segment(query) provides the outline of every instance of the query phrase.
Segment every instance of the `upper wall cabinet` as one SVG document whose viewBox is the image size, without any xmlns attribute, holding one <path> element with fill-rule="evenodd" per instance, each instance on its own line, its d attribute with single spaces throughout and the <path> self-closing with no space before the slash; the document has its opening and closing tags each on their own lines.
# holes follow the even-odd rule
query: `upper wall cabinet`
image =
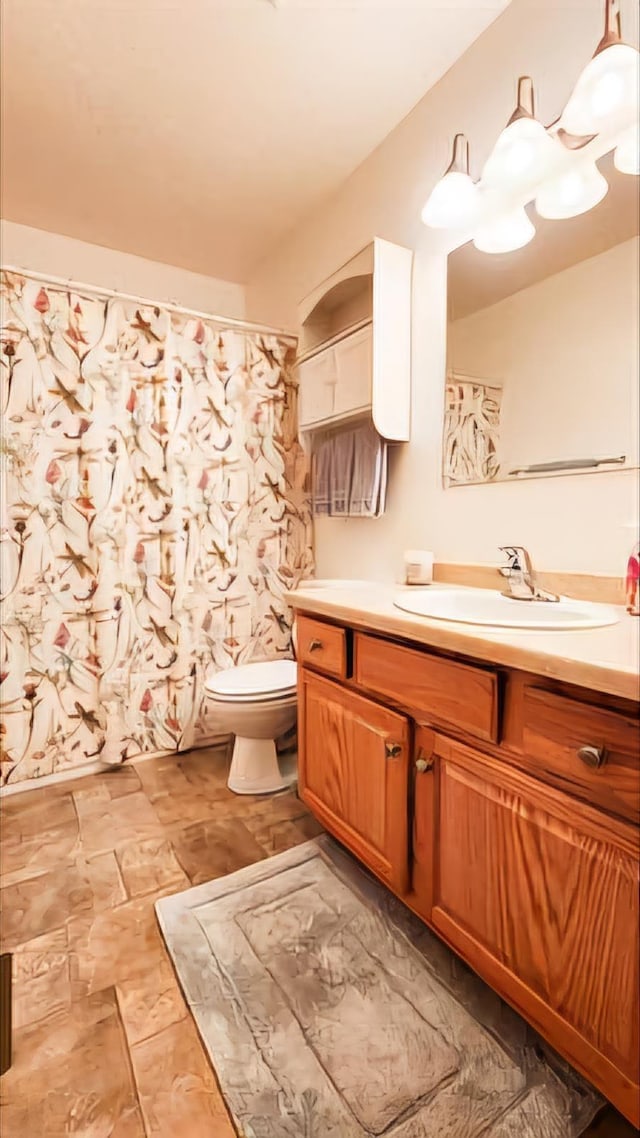
<svg viewBox="0 0 640 1138">
<path fill-rule="evenodd" d="M 380 435 L 390 441 L 408 441 L 410 432 L 411 291 L 412 251 L 375 237 L 373 242 L 315 290 L 301 305 L 299 311 L 302 328 L 299 363 L 301 431 L 310 431 L 354 419 L 369 417 Z"/>
</svg>

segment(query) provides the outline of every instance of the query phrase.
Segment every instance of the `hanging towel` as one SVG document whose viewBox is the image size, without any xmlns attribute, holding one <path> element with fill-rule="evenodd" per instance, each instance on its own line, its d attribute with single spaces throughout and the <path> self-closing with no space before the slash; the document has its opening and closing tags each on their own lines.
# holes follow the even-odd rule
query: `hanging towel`
<svg viewBox="0 0 640 1138">
<path fill-rule="evenodd" d="M 317 516 L 329 516 L 330 510 L 332 445 L 333 441 L 332 437 L 324 437 L 315 439 L 312 454 L 312 487 L 313 513 Z"/>
<path fill-rule="evenodd" d="M 378 517 L 384 512 L 386 496 L 388 445 L 380 437 L 370 423 L 339 430 L 318 438 L 314 443 L 313 456 L 313 502 L 314 514 L 336 517 Z"/>
</svg>

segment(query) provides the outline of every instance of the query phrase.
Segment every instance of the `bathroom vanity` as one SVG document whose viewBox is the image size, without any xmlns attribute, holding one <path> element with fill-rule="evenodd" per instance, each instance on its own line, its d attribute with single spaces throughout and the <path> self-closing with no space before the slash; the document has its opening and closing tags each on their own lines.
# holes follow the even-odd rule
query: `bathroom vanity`
<svg viewBox="0 0 640 1138">
<path fill-rule="evenodd" d="M 291 595 L 297 615 L 299 674 L 299 785 L 301 797 L 327 829 L 362 861 L 636 1125 L 640 1124 L 638 1014 L 639 1000 L 638 910 L 640 773 L 637 674 L 637 623 L 625 615 L 615 627 L 560 633 L 479 630 L 414 617 L 393 607 L 391 588 L 299 589 Z"/>
</svg>

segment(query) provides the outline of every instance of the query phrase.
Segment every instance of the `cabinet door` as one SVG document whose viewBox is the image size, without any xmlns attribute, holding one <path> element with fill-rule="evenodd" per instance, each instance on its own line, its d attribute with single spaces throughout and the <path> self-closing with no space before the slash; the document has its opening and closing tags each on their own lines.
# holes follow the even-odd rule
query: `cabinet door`
<svg viewBox="0 0 640 1138">
<path fill-rule="evenodd" d="M 624 1112 L 638 1122 L 638 830 L 467 747 L 435 737 L 435 799 L 436 831 L 432 923 L 456 949 Z"/>
<path fill-rule="evenodd" d="M 299 688 L 299 783 L 301 796 L 320 821 L 376 873 L 400 893 L 406 890 L 408 871 L 408 826 L 407 781 L 409 750 L 409 720 L 303 668 Z"/>
<path fill-rule="evenodd" d="M 335 349 L 331 347 L 319 352 L 314 356 L 299 364 L 299 420 L 302 427 L 325 419 L 334 415 L 334 391 L 337 379 L 336 358 Z"/>
<path fill-rule="evenodd" d="M 372 326 L 370 325 L 346 337 L 335 346 L 337 378 L 335 393 L 334 414 L 344 414 L 370 406 L 372 399 Z"/>
</svg>

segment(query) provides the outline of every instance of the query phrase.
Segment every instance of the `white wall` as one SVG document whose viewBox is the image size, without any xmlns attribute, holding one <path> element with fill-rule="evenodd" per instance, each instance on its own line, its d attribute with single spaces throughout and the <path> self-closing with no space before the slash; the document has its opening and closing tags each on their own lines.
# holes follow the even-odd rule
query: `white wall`
<svg viewBox="0 0 640 1138">
<path fill-rule="evenodd" d="M 585 475 L 442 490 L 440 476 L 446 324 L 446 251 L 467 237 L 461 234 L 456 242 L 422 226 L 419 217 L 422 203 L 448 163 L 453 135 L 461 129 L 470 139 L 473 173 L 477 173 L 514 106 L 517 76 L 532 75 L 537 88 L 539 117 L 548 122 L 557 116 L 602 33 L 602 0 L 512 0 L 511 5 L 325 205 L 302 225 L 262 263 L 248 284 L 248 316 L 294 328 L 299 301 L 376 235 L 414 249 L 412 373 L 413 377 L 412 442 L 395 448 L 387 513 L 382 519 L 319 519 L 315 527 L 318 575 L 351 575 L 390 579 L 399 572 L 404 547 L 432 548 L 440 560 L 499 564 L 498 544 L 525 544 L 540 568 L 622 574 L 633 535 L 627 525 L 638 517 L 636 472 Z M 621 0 L 625 38 L 638 42 L 638 7 L 633 0 Z"/>
<path fill-rule="evenodd" d="M 245 290 L 241 285 L 196 273 L 166 264 L 149 260 L 124 252 L 88 243 L 61 235 L 3 220 L 0 231 L 0 248 L 2 264 L 129 293 L 160 302 L 171 302 L 213 314 L 239 319 L 245 317 Z"/>
<path fill-rule="evenodd" d="M 499 451 L 502 474 L 517 466 L 567 459 L 626 455 L 629 462 L 638 463 L 638 270 L 639 238 L 633 238 L 452 323 L 448 331 L 448 369 L 503 386 Z"/>
</svg>

